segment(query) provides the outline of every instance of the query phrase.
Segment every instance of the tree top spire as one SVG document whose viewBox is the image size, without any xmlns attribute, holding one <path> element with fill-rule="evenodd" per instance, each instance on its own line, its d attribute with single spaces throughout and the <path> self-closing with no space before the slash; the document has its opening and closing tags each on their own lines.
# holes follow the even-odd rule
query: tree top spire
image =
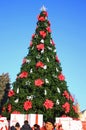
<svg viewBox="0 0 86 130">
<path fill-rule="evenodd" d="M 41 7 L 41 11 L 46 11 L 47 10 L 45 6 L 44 5 Z"/>
</svg>

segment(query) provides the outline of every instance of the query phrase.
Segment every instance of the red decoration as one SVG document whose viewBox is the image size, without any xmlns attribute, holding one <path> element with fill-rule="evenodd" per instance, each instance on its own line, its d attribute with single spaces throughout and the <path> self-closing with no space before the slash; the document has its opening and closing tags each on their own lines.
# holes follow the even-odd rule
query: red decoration
<svg viewBox="0 0 86 130">
<path fill-rule="evenodd" d="M 36 67 L 38 68 L 39 67 L 43 68 L 44 66 L 44 65 L 40 60 L 38 63 L 37 61 Z"/>
<path fill-rule="evenodd" d="M 48 14 L 45 10 L 43 13 L 47 18 Z"/>
<path fill-rule="evenodd" d="M 69 97 L 72 102 L 74 102 L 74 99 L 71 94 L 70 97 Z"/>
<path fill-rule="evenodd" d="M 32 40 L 35 36 L 35 34 L 32 34 Z"/>
<path fill-rule="evenodd" d="M 35 86 L 41 87 L 44 83 L 44 81 L 43 80 L 39 78 L 40 79 L 35 80 Z"/>
<path fill-rule="evenodd" d="M 46 99 L 43 105 L 44 105 L 46 109 L 52 109 L 54 105 L 53 101 L 52 101 L 48 99 Z"/>
<path fill-rule="evenodd" d="M 70 110 L 70 104 L 67 102 L 61 106 L 65 109 L 65 113 L 68 113 Z"/>
<path fill-rule="evenodd" d="M 27 78 L 28 74 L 29 73 L 25 71 L 23 72 L 19 75 L 19 78 Z"/>
<path fill-rule="evenodd" d="M 26 58 L 24 58 L 22 62 L 22 64 L 25 64 L 26 62 Z"/>
<path fill-rule="evenodd" d="M 45 21 L 45 19 L 42 15 L 41 17 L 39 16 L 38 16 L 38 20 L 41 21 Z"/>
<path fill-rule="evenodd" d="M 12 105 L 10 104 L 9 103 L 7 109 L 9 113 L 10 113 L 12 109 Z"/>
<path fill-rule="evenodd" d="M 72 107 L 77 114 L 78 112 L 78 110 L 76 106 L 74 104 Z"/>
<path fill-rule="evenodd" d="M 8 93 L 8 97 L 11 97 L 15 95 L 14 91 L 12 90 L 11 89 Z"/>
<path fill-rule="evenodd" d="M 47 27 L 46 29 L 50 34 L 51 32 L 51 31 L 50 27 Z"/>
<path fill-rule="evenodd" d="M 63 75 L 64 74 L 61 74 L 58 76 L 59 80 L 63 81 L 65 78 Z"/>
<path fill-rule="evenodd" d="M 56 60 L 59 64 L 60 60 L 59 62 L 58 56 L 56 56 Z"/>
<path fill-rule="evenodd" d="M 46 36 L 46 32 L 45 31 L 41 31 L 39 32 L 42 37 L 45 38 Z"/>
<path fill-rule="evenodd" d="M 16 110 L 11 113 L 13 114 L 21 114 L 20 111 L 16 111 Z"/>
<path fill-rule="evenodd" d="M 63 96 L 65 96 L 69 101 L 69 97 L 70 97 L 68 92 L 65 90 L 63 94 Z"/>
<path fill-rule="evenodd" d="M 55 44 L 53 40 L 51 40 L 51 43 L 54 47 L 55 45 Z"/>
<path fill-rule="evenodd" d="M 24 108 L 26 111 L 32 108 L 32 102 L 30 101 L 25 101 L 24 104 Z"/>
<path fill-rule="evenodd" d="M 37 48 L 39 51 L 44 49 L 44 44 L 41 44 L 37 45 Z"/>
<path fill-rule="evenodd" d="M 51 23 L 50 22 L 49 20 L 48 23 L 49 27 Z"/>
<path fill-rule="evenodd" d="M 30 41 L 30 45 L 31 47 L 33 43 L 31 42 L 33 41 Z"/>
</svg>

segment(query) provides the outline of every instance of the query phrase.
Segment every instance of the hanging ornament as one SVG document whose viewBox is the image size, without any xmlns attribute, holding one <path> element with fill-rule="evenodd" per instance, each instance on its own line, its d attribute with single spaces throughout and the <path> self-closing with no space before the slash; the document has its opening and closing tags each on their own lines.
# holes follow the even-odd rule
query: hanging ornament
<svg viewBox="0 0 86 130">
<path fill-rule="evenodd" d="M 45 64 L 43 68 L 46 69 L 47 69 L 47 66 Z"/>
<path fill-rule="evenodd" d="M 47 62 L 49 62 L 49 58 L 47 58 Z"/>
<path fill-rule="evenodd" d="M 53 49 L 48 46 L 47 48 L 50 50 L 51 50 Z"/>
<path fill-rule="evenodd" d="M 48 83 L 49 83 L 48 79 L 45 79 L 45 82 Z"/>
<path fill-rule="evenodd" d="M 39 42 L 44 43 L 44 39 L 40 39 L 42 40 Z"/>
<path fill-rule="evenodd" d="M 13 102 L 18 103 L 19 101 L 19 99 L 17 99 Z"/>
<path fill-rule="evenodd" d="M 57 78 L 57 75 L 53 74 L 52 76 L 55 78 Z"/>
<path fill-rule="evenodd" d="M 56 101 L 56 105 L 59 105 L 59 100 L 57 99 Z"/>
<path fill-rule="evenodd" d="M 31 59 L 27 59 L 26 62 L 26 63 L 30 63 L 31 61 Z"/>
<path fill-rule="evenodd" d="M 32 96 L 27 96 L 28 101 L 29 100 L 33 100 L 34 95 L 30 95 Z"/>
<path fill-rule="evenodd" d="M 50 42 L 52 45 L 52 40 L 50 38 Z"/>
<path fill-rule="evenodd" d="M 56 69 L 57 73 L 59 71 L 57 67 Z"/>
<path fill-rule="evenodd" d="M 44 90 L 44 95 L 47 95 L 47 90 Z"/>
<path fill-rule="evenodd" d="M 35 38 L 38 38 L 38 35 L 36 33 Z"/>
<path fill-rule="evenodd" d="M 57 92 L 60 93 L 60 90 L 57 86 Z"/>
<path fill-rule="evenodd" d="M 44 48 L 42 51 L 41 49 L 41 54 L 44 53 Z"/>
<path fill-rule="evenodd" d="M 43 24 L 47 27 L 49 25 L 46 23 Z"/>
<path fill-rule="evenodd" d="M 41 55 L 38 54 L 36 57 L 38 59 L 40 59 Z"/>
<path fill-rule="evenodd" d="M 45 17 L 45 21 L 46 20 L 49 18 Z"/>
<path fill-rule="evenodd" d="M 50 42 L 54 47 L 55 45 L 55 44 L 53 40 L 51 38 Z"/>
<path fill-rule="evenodd" d="M 17 93 L 19 93 L 19 88 L 17 88 Z"/>
<path fill-rule="evenodd" d="M 31 74 L 33 72 L 31 68 L 30 71 Z"/>
<path fill-rule="evenodd" d="M 56 50 L 55 48 L 53 52 L 56 52 Z"/>
<path fill-rule="evenodd" d="M 26 81 L 25 85 L 30 85 L 31 82 L 30 81 Z"/>
<path fill-rule="evenodd" d="M 33 51 L 34 47 L 34 45 L 32 48 Z"/>
</svg>

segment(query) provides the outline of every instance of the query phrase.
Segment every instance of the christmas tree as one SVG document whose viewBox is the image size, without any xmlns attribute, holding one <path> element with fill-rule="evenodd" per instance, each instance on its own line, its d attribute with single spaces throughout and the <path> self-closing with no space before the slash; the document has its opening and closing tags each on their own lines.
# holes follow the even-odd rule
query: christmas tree
<svg viewBox="0 0 86 130">
<path fill-rule="evenodd" d="M 2 110 L 2 114 L 7 117 L 10 117 L 11 112 L 12 113 L 31 114 L 35 113 L 42 114 L 43 114 L 44 120 L 48 120 L 46 119 L 50 117 L 54 118 L 57 117 L 68 116 L 74 118 L 78 118 L 78 115 L 73 96 L 71 94 L 68 89 L 67 82 L 65 81 L 65 77 L 62 72 L 62 69 L 60 61 L 57 55 L 55 45 L 51 35 L 51 32 L 50 23 L 48 19 L 48 14 L 45 8 L 43 7 L 40 13 L 37 18 L 38 18 L 37 25 L 35 32 L 32 36 L 30 43 L 28 54 L 24 58 L 22 61 L 22 65 L 21 66 L 20 71 L 17 75 L 16 80 L 13 84 L 13 89 L 11 89 L 8 93 L 8 97 L 9 97 L 8 101 L 4 105 Z"/>
</svg>

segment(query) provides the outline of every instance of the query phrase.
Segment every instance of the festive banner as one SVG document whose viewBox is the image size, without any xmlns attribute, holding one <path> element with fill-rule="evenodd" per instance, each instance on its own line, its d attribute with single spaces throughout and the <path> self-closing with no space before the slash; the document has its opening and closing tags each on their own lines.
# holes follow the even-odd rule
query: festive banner
<svg viewBox="0 0 86 130">
<path fill-rule="evenodd" d="M 28 120 L 31 127 L 33 127 L 34 124 L 36 124 L 40 125 L 41 128 L 43 125 L 43 115 L 41 114 L 29 114 L 28 116 Z"/>
<path fill-rule="evenodd" d="M 11 114 L 10 122 L 10 126 L 16 126 L 14 125 L 18 122 L 19 122 L 21 127 L 23 125 L 25 120 L 28 120 L 29 123 L 32 128 L 34 124 L 36 124 L 40 125 L 41 128 L 43 125 L 43 115 L 41 114 Z"/>
<path fill-rule="evenodd" d="M 23 125 L 25 120 L 28 120 L 28 115 L 26 114 L 11 114 L 10 121 L 10 126 L 15 126 L 15 125 L 18 121 L 20 124 L 21 127 Z"/>
<path fill-rule="evenodd" d="M 56 118 L 56 124 L 58 125 L 62 125 L 62 128 L 65 130 L 82 130 L 82 121 L 78 120 L 73 120 L 72 118 L 64 117 L 62 118 Z M 83 128 L 83 130 L 84 130 L 84 129 Z M 86 130 L 86 129 L 85 128 L 85 130 Z"/>
<path fill-rule="evenodd" d="M 6 118 L 7 117 L 0 117 L 0 130 L 9 130 L 9 129 L 8 126 L 9 128 L 8 122 Z"/>
<path fill-rule="evenodd" d="M 54 122 L 58 125 L 56 126 L 62 125 L 62 128 L 65 130 L 70 130 L 70 122 L 72 119 L 73 118 L 65 117 L 61 118 L 57 117 L 56 120 L 56 122 Z"/>
<path fill-rule="evenodd" d="M 82 122 L 79 120 L 74 120 L 70 121 L 70 130 L 82 130 Z"/>
</svg>

